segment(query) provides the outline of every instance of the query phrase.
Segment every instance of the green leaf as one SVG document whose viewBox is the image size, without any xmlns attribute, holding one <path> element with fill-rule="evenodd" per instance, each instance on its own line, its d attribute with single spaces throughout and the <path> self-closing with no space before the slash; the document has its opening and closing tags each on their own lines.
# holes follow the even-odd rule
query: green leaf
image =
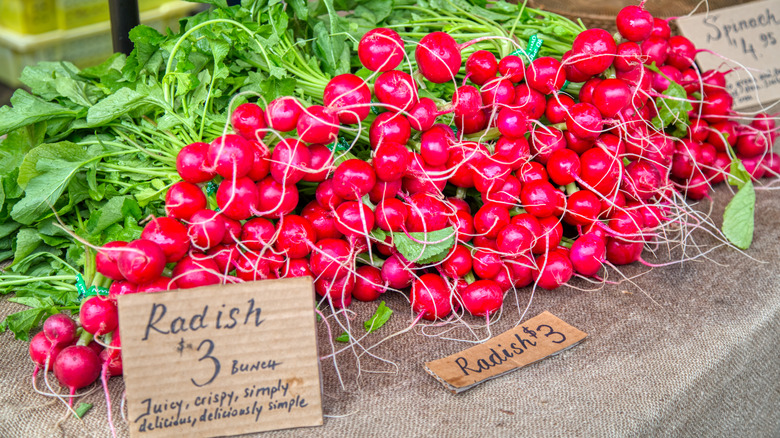
<svg viewBox="0 0 780 438">
<path fill-rule="evenodd" d="M 33 252 L 41 243 L 42 239 L 36 228 L 23 228 L 16 234 L 16 249 L 14 253 L 14 258 L 15 262 L 20 261 Z"/>
<path fill-rule="evenodd" d="M 7 329 L 12 331 L 17 339 L 28 341 L 29 337 L 30 331 L 38 326 L 43 318 L 53 314 L 59 313 L 59 309 L 55 305 L 51 298 L 32 298 L 26 297 L 24 298 L 9 298 L 8 301 L 15 302 L 31 307 L 31 308 L 10 315 L 4 320 L 0 326 L 0 332 L 4 331 Z"/>
<path fill-rule="evenodd" d="M 370 319 L 364 322 L 364 327 L 367 332 L 370 333 L 377 330 L 383 326 L 390 318 L 394 312 L 390 308 L 386 306 L 384 301 L 382 301 L 377 308 L 375 312 Z"/>
<path fill-rule="evenodd" d="M 131 217 L 137 220 L 142 216 L 142 212 L 137 202 L 130 196 L 120 196 L 109 199 L 100 209 L 93 212 L 86 224 L 87 231 L 92 234 L 96 234 L 100 233 L 113 224 L 124 221 L 125 218 Z"/>
<path fill-rule="evenodd" d="M 66 118 L 70 119 L 78 117 L 83 114 L 83 110 L 76 110 L 65 107 L 55 103 L 45 101 L 28 93 L 22 89 L 17 89 L 11 99 L 12 106 L 6 106 L 0 107 L 0 135 L 6 134 L 13 130 L 36 123 L 57 118 Z"/>
<path fill-rule="evenodd" d="M 394 233 L 394 242 L 399 252 L 409 261 L 420 264 L 428 264 L 441 261 L 455 244 L 455 233 L 453 227 L 448 227 L 441 230 L 429 232 L 417 232 L 409 233 L 409 236 L 403 233 Z"/>
<path fill-rule="evenodd" d="M 87 122 L 89 127 L 93 127 L 103 125 L 145 104 L 145 98 L 146 96 L 129 88 L 122 88 L 110 96 L 100 101 L 89 109 L 87 115 Z"/>
<path fill-rule="evenodd" d="M 732 160 L 730 164 L 730 168 L 728 178 L 728 184 L 735 186 L 740 190 L 747 182 L 751 181 L 751 175 L 747 171 L 742 162 L 736 155 L 734 151 L 728 143 L 727 144 Z"/>
<path fill-rule="evenodd" d="M 748 249 L 752 243 L 754 228 L 755 194 L 753 183 L 748 180 L 738 191 L 725 208 L 722 229 L 726 237 L 737 247 L 743 249 Z"/>
<path fill-rule="evenodd" d="M 93 406 L 93 404 L 81 402 L 74 410 L 76 418 L 83 418 L 83 417 Z"/>
<path fill-rule="evenodd" d="M 350 338 L 349 335 L 345 332 L 339 336 L 335 338 L 335 341 L 345 343 L 349 342 Z"/>
<path fill-rule="evenodd" d="M 656 129 L 662 130 L 673 124 L 678 130 L 686 130 L 689 122 L 688 112 L 693 109 L 692 105 L 688 99 L 687 93 L 683 87 L 659 71 L 660 70 L 653 65 L 647 68 L 665 77 L 669 83 L 668 88 L 664 91 L 662 95 L 656 98 L 656 105 L 658 109 L 658 115 L 653 118 L 652 122 Z"/>
</svg>

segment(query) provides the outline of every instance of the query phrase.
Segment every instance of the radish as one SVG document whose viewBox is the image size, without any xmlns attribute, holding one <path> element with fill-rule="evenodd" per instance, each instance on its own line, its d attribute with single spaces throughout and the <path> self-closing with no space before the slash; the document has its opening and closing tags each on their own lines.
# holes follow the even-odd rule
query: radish
<svg viewBox="0 0 780 438">
<path fill-rule="evenodd" d="M 48 340 L 54 345 L 64 347 L 74 342 L 77 338 L 77 325 L 71 318 L 64 314 L 58 313 L 48 317 L 44 323 L 43 328 L 43 332 Z"/>
<path fill-rule="evenodd" d="M 172 272 L 172 279 L 177 287 L 181 289 L 185 289 L 216 284 L 220 284 L 219 268 L 215 261 L 210 258 L 203 257 L 195 258 L 192 256 L 186 256 L 176 264 Z"/>
<path fill-rule="evenodd" d="M 378 100 L 382 103 L 386 104 L 388 110 L 394 113 L 401 111 L 410 111 L 418 102 L 418 96 L 417 85 L 411 75 L 399 70 L 392 70 L 381 74 L 376 80 L 374 86 L 374 92 Z M 365 110 L 368 111 L 368 105 Z"/>
<path fill-rule="evenodd" d="M 117 259 L 121 252 L 121 251 L 110 249 L 117 248 L 123 248 L 127 246 L 127 242 L 119 241 L 113 241 L 105 244 L 102 248 L 98 249 L 95 259 L 97 272 L 108 278 L 115 280 L 124 280 L 124 276 L 120 271 L 117 265 Z"/>
<path fill-rule="evenodd" d="M 228 134 L 217 138 L 210 143 L 208 150 L 208 158 L 209 162 L 216 172 L 216 173 L 225 178 L 239 178 L 247 175 L 252 168 L 253 160 L 253 153 L 250 144 L 241 136 L 232 134 Z"/>
<path fill-rule="evenodd" d="M 640 46 L 634 42 L 623 42 L 617 46 L 617 50 L 615 59 L 613 63 L 614 66 L 617 71 L 622 72 L 629 71 L 635 69 L 638 65 L 643 64 L 643 57 Z"/>
<path fill-rule="evenodd" d="M 514 224 L 510 223 L 499 232 L 496 241 L 497 250 L 506 256 L 516 256 L 530 251 L 533 245 L 535 238 L 527 228 Z"/>
<path fill-rule="evenodd" d="M 332 179 L 327 179 L 317 186 L 315 190 L 315 197 L 318 204 L 325 208 L 333 210 L 345 200 L 335 193 L 334 184 L 334 180 Z"/>
<path fill-rule="evenodd" d="M 324 182 L 332 169 L 333 159 L 333 153 L 326 146 L 319 144 L 313 144 L 308 147 L 311 156 L 309 170 L 303 175 L 302 180 L 309 182 Z"/>
<path fill-rule="evenodd" d="M 479 91 L 474 87 L 467 84 L 456 89 L 452 97 L 452 103 L 454 108 L 454 112 L 457 117 L 467 116 L 475 113 L 479 111 L 483 105 L 482 98 Z"/>
<path fill-rule="evenodd" d="M 61 345 L 53 344 L 46 336 L 44 332 L 39 332 L 34 336 L 30 342 L 28 349 L 30 357 L 35 365 L 35 369 L 33 373 L 33 379 L 35 379 L 40 369 L 44 369 L 44 373 L 52 369 L 57 358 L 60 353 L 67 345 L 65 344 Z"/>
<path fill-rule="evenodd" d="M 668 40 L 660 37 L 651 36 L 642 42 L 641 45 L 642 52 L 646 59 L 645 59 L 644 63 L 648 65 L 654 63 L 657 65 L 662 65 L 665 63 L 669 53 L 669 44 Z"/>
<path fill-rule="evenodd" d="M 266 135 L 266 126 L 265 115 L 262 109 L 256 103 L 243 103 L 234 110 L 231 116 L 231 123 L 236 133 L 247 140 L 262 140 Z"/>
<path fill-rule="evenodd" d="M 409 150 L 405 147 L 397 143 L 389 142 L 384 142 L 375 149 L 374 156 L 372 164 L 377 178 L 383 181 L 392 181 L 401 178 L 406 172 L 409 166 L 411 158 Z M 426 144 L 426 133 L 423 133 L 421 144 Z M 347 172 L 347 167 L 341 172 Z M 350 173 L 355 169 L 350 168 Z M 364 176 L 367 172 L 363 172 Z"/>
<path fill-rule="evenodd" d="M 257 183 L 259 197 L 258 208 L 264 217 L 273 218 L 278 218 L 293 211 L 298 204 L 299 196 L 298 190 L 295 184 L 285 185 L 281 185 L 270 176 Z"/>
<path fill-rule="evenodd" d="M 212 248 L 206 252 L 205 258 L 211 258 L 217 265 L 221 273 L 226 273 L 232 271 L 237 260 L 240 255 L 240 252 L 238 248 L 238 244 L 228 244 L 230 245 L 221 244 Z M 198 259 L 203 258 L 199 256 Z"/>
<path fill-rule="evenodd" d="M 493 80 L 483 86 L 480 91 L 482 103 L 489 109 L 494 109 L 497 111 L 513 104 L 515 91 L 513 83 L 509 80 L 504 78 L 499 78 L 494 80 Z"/>
<path fill-rule="evenodd" d="M 208 156 L 209 144 L 201 142 L 196 142 L 185 146 L 178 152 L 176 159 L 176 168 L 178 173 L 184 181 L 195 184 L 209 181 L 216 176 L 216 172 L 208 167 Z"/>
<path fill-rule="evenodd" d="M 144 284 L 138 285 L 137 293 L 150 293 L 157 292 L 174 290 L 179 288 L 177 283 L 169 277 L 162 276 L 154 280 Z"/>
<path fill-rule="evenodd" d="M 513 55 L 509 55 L 503 57 L 499 62 L 498 69 L 502 77 L 505 77 L 515 83 L 517 83 L 523 80 L 525 75 L 525 67 L 523 61 L 520 57 Z"/>
<path fill-rule="evenodd" d="M 225 224 L 225 234 L 220 244 L 230 245 L 237 242 L 240 235 L 242 226 L 240 221 L 226 217 L 228 216 L 223 216 L 223 220 Z"/>
<path fill-rule="evenodd" d="M 274 180 L 280 184 L 287 185 L 294 184 L 303 179 L 311 164 L 311 154 L 308 148 L 300 141 L 292 139 L 282 139 L 274 148 L 270 162 L 270 173 Z"/>
<path fill-rule="evenodd" d="M 314 283 L 316 293 L 321 296 L 326 297 L 331 305 L 337 309 L 348 307 L 351 303 L 352 299 L 352 293 L 356 283 L 354 274 L 340 276 L 334 279 L 322 278 L 316 279 Z"/>
<path fill-rule="evenodd" d="M 449 34 L 442 32 L 433 32 L 423 37 L 420 41 L 415 49 L 415 57 L 420 73 L 428 80 L 434 83 L 443 83 L 452 81 L 460 69 L 462 62 L 460 50 L 455 40 Z"/>
<path fill-rule="evenodd" d="M 624 38 L 630 41 L 634 42 L 646 40 L 652 33 L 654 25 L 654 20 L 651 14 L 640 6 L 630 5 L 622 8 L 618 13 L 616 19 L 617 29 Z"/>
<path fill-rule="evenodd" d="M 335 194 L 344 199 L 353 200 L 358 200 L 367 194 L 373 188 L 376 183 L 376 174 L 373 167 L 364 161 L 359 159 L 351 159 L 345 161 L 336 168 L 333 177 L 333 190 Z"/>
<path fill-rule="evenodd" d="M 153 218 L 144 228 L 141 234 L 141 238 L 155 243 L 159 245 L 165 255 L 166 263 L 170 263 L 178 261 L 188 252 L 190 245 L 190 240 L 187 232 L 187 228 L 175 219 L 168 217 Z"/>
<path fill-rule="evenodd" d="M 550 180 L 560 186 L 565 186 L 574 182 L 580 173 L 580 160 L 578 155 L 573 151 L 569 149 L 561 149 L 553 152 L 547 162 L 546 167 Z"/>
<path fill-rule="evenodd" d="M 381 202 L 381 200 L 394 197 L 401 191 L 402 185 L 402 180 L 400 179 L 390 181 L 377 181 L 376 185 L 371 190 L 368 195 L 371 202 L 375 204 Z"/>
<path fill-rule="evenodd" d="M 597 195 L 588 190 L 579 190 L 570 195 L 567 200 L 567 210 L 563 219 L 567 224 L 578 226 L 584 226 L 589 225 L 596 221 L 601 211 L 601 203 Z"/>
<path fill-rule="evenodd" d="M 606 245 L 604 240 L 592 233 L 588 233 L 577 238 L 572 245 L 569 256 L 573 270 L 582 275 L 591 277 L 597 274 L 606 258 Z"/>
<path fill-rule="evenodd" d="M 462 302 L 465 309 L 474 316 L 487 316 L 500 309 L 503 303 L 503 293 L 499 285 L 495 281 L 489 280 L 478 280 L 468 285 L 461 293 Z"/>
<path fill-rule="evenodd" d="M 79 320 L 80 324 L 86 332 L 99 336 L 104 335 L 113 331 L 118 327 L 118 313 L 116 303 L 110 300 L 97 296 L 93 296 L 83 301 L 79 311 Z"/>
<path fill-rule="evenodd" d="M 598 84 L 593 91 L 592 102 L 604 117 L 610 118 L 614 117 L 630 104 L 632 98 L 630 86 L 620 79 L 605 79 Z"/>
<path fill-rule="evenodd" d="M 86 346 L 76 345 L 71 345 L 60 352 L 54 363 L 54 372 L 56 377 L 60 383 L 69 388 L 71 397 L 75 394 L 75 391 L 90 385 L 96 381 L 100 374 L 101 369 L 99 357 L 92 349 Z M 72 406 L 73 398 L 69 398 L 69 406 Z"/>
<path fill-rule="evenodd" d="M 133 283 L 138 284 L 146 283 L 159 277 L 165 268 L 166 258 L 164 251 L 155 243 L 148 240 L 140 239 L 131 242 L 127 244 L 117 258 L 117 266 L 124 278 Z"/>
<path fill-rule="evenodd" d="M 603 126 L 603 121 L 601 113 L 595 105 L 588 103 L 577 103 L 571 107 L 569 112 L 565 120 L 567 129 L 571 133 L 578 138 L 594 140 L 600 136 Z"/>
<path fill-rule="evenodd" d="M 422 192 L 412 195 L 407 201 L 409 213 L 406 222 L 406 229 L 410 232 L 428 232 L 440 230 L 446 227 L 448 222 L 448 208 L 441 199 L 434 195 Z"/>
<path fill-rule="evenodd" d="M 402 202 L 395 198 L 389 198 L 383 200 L 377 205 L 374 213 L 375 217 L 375 222 L 380 229 L 387 232 L 391 231 L 396 232 L 401 232 L 408 215 L 408 207 Z"/>
<path fill-rule="evenodd" d="M 533 277 L 539 286 L 547 290 L 553 290 L 567 283 L 573 274 L 573 268 L 569 259 L 560 253 L 556 252 L 549 252 L 536 258 L 536 262 L 537 269 L 533 271 Z"/>
<path fill-rule="evenodd" d="M 474 226 L 476 233 L 488 238 L 492 239 L 496 238 L 499 232 L 509 223 L 510 219 L 508 209 L 503 205 L 491 203 L 487 203 L 480 208 L 474 216 Z"/>
<path fill-rule="evenodd" d="M 402 179 L 402 187 L 404 191 L 410 194 L 425 193 L 430 193 L 436 195 L 440 194 L 445 187 L 447 182 L 446 177 L 440 176 L 446 172 L 446 168 L 444 165 L 436 166 L 432 166 L 425 161 L 420 154 L 414 153 L 408 170 Z"/>
<path fill-rule="evenodd" d="M 424 274 L 415 280 L 412 284 L 410 295 L 412 310 L 417 313 L 423 318 L 429 320 L 443 319 L 452 312 L 452 295 L 446 281 L 438 274 Z"/>
<path fill-rule="evenodd" d="M 323 93 L 323 100 L 324 106 L 335 113 L 342 124 L 355 124 L 365 119 L 368 115 L 370 111 L 371 92 L 364 80 L 357 76 L 352 74 L 346 73 L 337 76 L 330 80 L 326 86 Z"/>
<path fill-rule="evenodd" d="M 604 29 L 592 28 L 581 32 L 574 40 L 572 44 L 572 53 L 576 54 L 571 57 L 574 61 L 573 66 L 585 75 L 594 76 L 599 75 L 611 66 L 617 51 L 617 47 L 611 34 Z"/>
<path fill-rule="evenodd" d="M 499 69 L 499 64 L 494 54 L 485 50 L 479 50 L 469 55 L 465 63 L 466 74 L 469 80 L 476 85 L 480 85 L 481 86 L 490 80 L 496 77 Z"/>
<path fill-rule="evenodd" d="M 386 112 L 380 114 L 372 123 L 369 129 L 369 139 L 372 149 L 375 150 L 382 144 L 386 142 L 396 143 L 401 145 L 405 145 L 411 136 L 411 126 L 407 118 L 400 114 L 390 112 Z"/>
<path fill-rule="evenodd" d="M 323 106 L 316 105 L 312 105 L 307 108 L 303 109 L 297 121 L 296 128 L 300 140 L 307 143 L 315 143 L 328 144 L 334 142 L 337 138 L 339 130 L 339 120 L 335 113 L 331 112 Z"/>
<path fill-rule="evenodd" d="M 586 184 L 587 188 L 601 195 L 608 196 L 616 190 L 623 170 L 622 162 L 618 160 L 602 149 L 598 148 L 594 148 L 585 152 L 580 158 L 581 167 L 580 176 L 580 180 Z"/>
<path fill-rule="evenodd" d="M 523 185 L 520 197 L 521 203 L 527 212 L 539 218 L 555 215 L 557 207 L 557 190 L 549 182 L 542 180 L 538 180 L 529 182 Z"/>
<path fill-rule="evenodd" d="M 310 257 L 310 269 L 316 278 L 332 279 L 347 275 L 350 269 L 349 265 L 353 262 L 352 253 L 348 243 L 341 239 L 322 239 L 315 244 Z"/>
<path fill-rule="evenodd" d="M 548 159 L 555 151 L 566 148 L 567 144 L 563 132 L 555 127 L 549 127 L 541 125 L 535 125 L 531 133 L 530 139 L 531 139 L 532 152 L 535 156 L 535 160 L 542 164 L 546 164 Z M 591 122 L 590 114 L 585 120 Z M 579 105 L 587 105 L 585 104 L 576 104 Z"/>
<path fill-rule="evenodd" d="M 356 239 L 367 236 L 374 227 L 374 212 L 368 206 L 361 202 L 352 201 L 348 201 L 341 204 L 336 210 L 336 226 L 337 230 L 349 238 Z"/>
<path fill-rule="evenodd" d="M 138 292 L 138 285 L 135 284 L 128 281 L 120 280 L 116 280 L 118 281 L 113 281 L 109 288 L 109 292 L 108 299 L 116 301 L 117 297 L 122 295 L 136 293 Z"/>
<path fill-rule="evenodd" d="M 295 215 L 286 215 L 281 218 L 278 224 L 278 234 L 274 249 L 292 259 L 305 257 L 310 253 L 310 249 L 316 238 L 316 232 L 310 222 L 301 216 Z"/>
<path fill-rule="evenodd" d="M 193 184 L 184 181 L 173 184 L 168 190 L 165 197 L 165 209 L 167 216 L 175 219 L 187 221 L 196 212 L 205 208 L 207 204 L 207 200 L 205 195 L 199 187 Z"/>
<path fill-rule="evenodd" d="M 307 276 L 312 278 L 313 276 L 309 267 L 309 262 L 307 258 L 303 258 L 301 259 L 287 259 L 285 270 L 283 272 L 282 277 L 286 278 L 303 277 Z"/>
<path fill-rule="evenodd" d="M 566 80 L 566 76 L 562 68 L 560 61 L 552 57 L 540 57 L 533 61 L 530 66 L 526 69 L 525 76 L 526 83 L 533 89 L 545 95 L 561 89 Z"/>
<path fill-rule="evenodd" d="M 266 106 L 266 115 L 268 126 L 272 129 L 283 132 L 289 132 L 296 129 L 302 108 L 301 104 L 293 97 L 284 96 L 273 100 Z"/>
<path fill-rule="evenodd" d="M 639 260 L 643 247 L 643 242 L 630 242 L 614 238 L 608 238 L 606 246 L 606 257 L 609 262 L 615 265 L 624 265 L 632 263 Z"/>
<path fill-rule="evenodd" d="M 454 279 L 463 277 L 472 271 L 472 255 L 468 248 L 462 245 L 455 245 L 453 247 L 445 258 L 442 264 L 442 270 L 447 276 Z"/>
<path fill-rule="evenodd" d="M 374 301 L 378 299 L 382 293 L 386 292 L 386 288 L 383 283 L 380 270 L 373 266 L 366 265 L 357 267 L 355 285 L 352 291 L 352 296 L 359 301 Z"/>
<path fill-rule="evenodd" d="M 418 102 L 408 110 L 408 119 L 411 128 L 420 131 L 427 131 L 433 126 L 439 113 L 436 103 L 431 98 L 423 97 L 425 98 L 420 98 Z"/>
<path fill-rule="evenodd" d="M 474 236 L 475 231 L 474 229 L 472 216 L 468 212 L 462 211 L 457 211 L 454 216 L 450 218 L 450 223 L 456 231 L 457 241 L 461 243 L 465 243 L 471 241 Z"/>
<path fill-rule="evenodd" d="M 258 189 L 254 181 L 248 177 L 233 179 L 225 179 L 220 183 L 216 193 L 216 201 L 222 215 L 230 219 L 238 221 L 247 219 L 257 212 L 257 206 L 259 199 Z"/>
<path fill-rule="evenodd" d="M 693 43 L 685 37 L 681 35 L 676 35 L 671 38 L 667 37 L 669 45 L 669 51 L 666 63 L 679 70 L 683 70 L 691 66 L 696 55 L 696 49 Z M 660 38 L 664 38 L 663 36 L 659 36 Z"/>
<path fill-rule="evenodd" d="M 189 221 L 187 233 L 194 248 L 202 250 L 206 250 L 220 244 L 224 237 L 226 231 L 225 222 L 220 214 L 212 210 L 204 209 L 193 214 Z"/>
<path fill-rule="evenodd" d="M 369 70 L 383 72 L 395 69 L 403 60 L 405 55 L 404 50 L 404 44 L 401 38 L 396 31 L 386 28 L 375 28 L 365 33 L 358 44 L 358 56 L 362 65 Z"/>
<path fill-rule="evenodd" d="M 574 100 L 570 96 L 560 93 L 562 94 L 556 94 L 551 97 L 547 103 L 544 115 L 550 123 L 554 124 L 563 123 L 565 120 L 566 115 L 574 104 Z M 501 130 L 500 123 L 499 125 L 499 130 Z"/>
<path fill-rule="evenodd" d="M 407 261 L 399 254 L 393 254 L 384 261 L 381 270 L 381 277 L 384 284 L 391 288 L 398 289 L 402 289 L 411 285 L 414 279 L 414 275 L 412 271 L 414 264 Z"/>
<path fill-rule="evenodd" d="M 303 208 L 301 212 L 301 216 L 308 220 L 312 225 L 316 233 L 317 241 L 325 239 L 337 239 L 343 236 L 336 228 L 335 214 L 332 209 L 326 209 L 319 205 L 316 201 L 312 201 Z"/>
<path fill-rule="evenodd" d="M 253 251 L 260 251 L 274 243 L 273 240 L 276 230 L 274 224 L 270 221 L 264 218 L 253 218 L 243 224 L 240 239 L 240 244 Z"/>
</svg>

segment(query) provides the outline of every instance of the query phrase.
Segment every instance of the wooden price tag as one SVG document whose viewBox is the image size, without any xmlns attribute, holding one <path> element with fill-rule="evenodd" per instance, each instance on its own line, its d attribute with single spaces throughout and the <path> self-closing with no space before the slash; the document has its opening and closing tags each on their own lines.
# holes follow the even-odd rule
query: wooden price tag
<svg viewBox="0 0 780 438">
<path fill-rule="evenodd" d="M 490 379 L 500 376 L 560 352 L 573 346 L 584 340 L 587 334 L 561 320 L 550 313 L 546 311 L 515 328 L 499 335 L 486 342 L 445 358 L 426 363 L 426 370 L 454 393 L 462 392 Z"/>
<path fill-rule="evenodd" d="M 159 293 L 123 295 L 118 299 L 121 331 L 124 377 L 127 389 L 128 419 L 131 437 L 154 437 L 173 436 L 211 437 L 322 424 L 321 389 L 315 330 L 314 296 L 311 278 L 306 277 L 199 288 Z"/>
<path fill-rule="evenodd" d="M 711 11 L 677 19 L 677 23 L 683 35 L 692 41 L 698 49 L 709 49 L 723 57 L 703 52 L 697 55 L 696 60 L 702 70 L 717 69 L 724 72 L 732 68 L 738 69 L 726 75 L 727 89 L 734 99 L 734 109 L 740 110 L 761 105 L 766 106 L 780 99 L 780 58 L 776 55 L 780 47 L 780 0 L 764 0 Z M 739 64 L 749 69 L 741 68 Z"/>
</svg>

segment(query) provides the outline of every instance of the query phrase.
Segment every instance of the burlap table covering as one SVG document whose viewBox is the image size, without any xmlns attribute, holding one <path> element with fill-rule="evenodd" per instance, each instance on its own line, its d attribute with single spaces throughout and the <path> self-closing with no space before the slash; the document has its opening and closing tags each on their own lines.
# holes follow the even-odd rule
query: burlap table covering
<svg viewBox="0 0 780 438">
<path fill-rule="evenodd" d="M 408 332 L 377 347 L 373 352 L 397 365 L 397 373 L 379 374 L 365 371 L 395 371 L 392 366 L 364 357 L 360 378 L 351 353 L 338 355 L 343 390 L 331 360 L 322 361 L 325 423 L 323 427 L 274 432 L 265 436 L 645 436 L 780 436 L 780 260 L 777 243 L 780 238 L 780 199 L 770 191 L 758 194 L 756 240 L 746 256 L 726 247 L 710 253 L 711 260 L 653 269 L 633 265 L 622 270 L 628 275 L 642 274 L 629 283 L 609 285 L 595 292 L 566 287 L 552 292 L 540 291 L 533 300 L 528 317 L 547 310 L 589 334 L 588 340 L 572 349 L 458 395 L 451 394 L 423 370 L 423 362 L 464 350 L 469 345 Z M 99 389 L 82 400 L 95 405 L 82 421 L 70 417 L 56 426 L 66 412 L 59 402 L 34 393 L 31 386 L 32 364 L 27 355 L 27 345 L 6 333 L 0 337 L 0 436 L 15 437 L 81 436 L 110 437 L 103 393 Z M 376 340 L 406 327 L 413 320 L 403 296 L 387 296 L 388 305 L 396 311 L 390 322 L 370 339 Z M 119 436 L 129 434 L 119 409 L 123 385 L 120 379 L 112 379 L 110 386 Z M 501 320 L 492 329 L 497 334 L 512 327 L 519 317 L 511 302 Z M 366 320 L 376 304 L 355 303 L 356 321 Z M 4 300 L 0 304 L 0 317 L 21 308 Z M 725 205 L 724 189 L 715 196 L 719 206 Z M 698 244 L 713 244 L 712 240 L 698 234 Z M 571 282 L 582 289 L 593 287 L 584 281 Z M 329 352 L 328 342 L 320 342 L 322 355 Z M 530 293 L 525 289 L 519 296 L 524 304 Z M 320 326 L 320 341 L 326 340 L 324 326 Z"/>
</svg>

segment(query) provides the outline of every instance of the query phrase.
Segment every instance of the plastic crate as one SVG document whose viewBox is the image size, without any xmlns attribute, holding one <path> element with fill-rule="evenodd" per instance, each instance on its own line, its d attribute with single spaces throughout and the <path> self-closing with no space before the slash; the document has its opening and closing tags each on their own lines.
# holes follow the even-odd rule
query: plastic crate
<svg viewBox="0 0 780 438">
<path fill-rule="evenodd" d="M 39 34 L 57 29 L 57 15 L 55 12 L 56 0 L 0 0 L 0 27 L 24 34 Z"/>
<path fill-rule="evenodd" d="M 109 2 L 106 0 L 56 0 L 56 5 L 57 27 L 64 30 L 76 28 L 109 20 L 110 16 L 109 11 Z M 172 0 L 138 0 L 139 11 L 145 11 L 157 8 Z"/>
<path fill-rule="evenodd" d="M 36 35 L 25 35 L 0 28 L 0 81 L 11 86 L 20 86 L 19 78 L 25 66 L 33 65 L 41 61 L 69 61 L 82 68 L 94 65 L 103 61 L 113 53 L 113 47 L 109 21 L 104 22 L 69 30 L 56 30 Z M 179 26 L 178 20 L 198 9 L 200 5 L 179 1 L 166 3 L 155 9 L 141 13 L 141 22 L 160 31 L 170 28 L 176 31 Z"/>
</svg>

